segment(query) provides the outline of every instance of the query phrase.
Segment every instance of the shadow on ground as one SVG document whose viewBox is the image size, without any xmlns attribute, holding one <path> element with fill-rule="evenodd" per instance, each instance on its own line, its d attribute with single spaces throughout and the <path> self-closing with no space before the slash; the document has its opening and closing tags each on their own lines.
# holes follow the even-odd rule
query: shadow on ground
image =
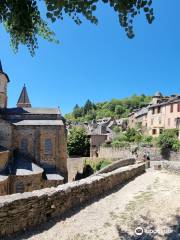
<svg viewBox="0 0 180 240">
<path fill-rule="evenodd" d="M 129 231 L 126 231 L 120 228 L 122 227 L 118 225 L 116 225 L 116 227 L 119 237 L 120 240 L 152 240 L 156 239 L 169 240 L 180 240 L 180 216 L 176 215 L 173 220 L 174 220 L 175 224 L 173 225 L 170 223 L 162 228 L 157 230 L 157 226 L 155 226 L 154 220 L 147 218 L 149 217 L 140 216 L 140 219 L 138 219 L 134 222 L 130 228 L 133 230 L 133 233 L 129 233 Z"/>
</svg>

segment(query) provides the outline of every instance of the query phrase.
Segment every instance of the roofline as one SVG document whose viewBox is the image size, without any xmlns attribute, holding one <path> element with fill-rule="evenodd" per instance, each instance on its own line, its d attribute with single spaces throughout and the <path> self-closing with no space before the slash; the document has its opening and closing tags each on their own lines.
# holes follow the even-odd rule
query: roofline
<svg viewBox="0 0 180 240">
<path fill-rule="evenodd" d="M 6 76 L 8 82 L 9 84 L 10 80 L 7 74 L 6 73 L 1 71 L 0 74 L 2 74 Z"/>
<path fill-rule="evenodd" d="M 171 105 L 171 104 L 180 102 L 180 97 L 179 99 L 175 99 L 173 100 L 172 98 L 172 101 L 169 101 L 158 104 L 150 105 L 149 108 L 160 107 L 160 106 Z"/>
</svg>

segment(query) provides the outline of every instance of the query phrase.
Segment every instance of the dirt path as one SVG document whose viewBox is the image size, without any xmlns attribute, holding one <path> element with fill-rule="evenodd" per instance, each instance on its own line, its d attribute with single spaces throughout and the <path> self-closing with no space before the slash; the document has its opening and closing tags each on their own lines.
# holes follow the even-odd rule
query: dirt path
<svg viewBox="0 0 180 240">
<path fill-rule="evenodd" d="M 20 240 L 24 239 L 33 240 L 95 240 L 117 240 L 122 239 L 126 240 L 131 239 L 145 239 L 149 240 L 156 239 L 168 239 L 175 240 L 180 239 L 180 176 L 168 173 L 156 171 L 149 171 L 132 181 L 116 192 L 111 194 L 100 200 L 91 204 L 72 216 L 62 221 L 47 223 L 35 230 L 13 238 L 13 240 Z M 141 227 L 140 231 L 144 230 L 144 234 L 139 237 L 135 234 L 135 230 L 137 227 Z"/>
</svg>

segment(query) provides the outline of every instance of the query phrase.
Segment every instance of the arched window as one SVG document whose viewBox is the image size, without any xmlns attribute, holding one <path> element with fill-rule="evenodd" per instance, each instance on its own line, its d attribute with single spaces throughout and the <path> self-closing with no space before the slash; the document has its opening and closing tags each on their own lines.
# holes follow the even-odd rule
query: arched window
<svg viewBox="0 0 180 240">
<path fill-rule="evenodd" d="M 21 138 L 21 147 L 20 145 L 21 152 L 26 153 L 28 153 L 28 139 L 27 138 L 23 138 L 22 140 Z"/>
<path fill-rule="evenodd" d="M 51 139 L 45 139 L 45 149 L 44 147 L 45 151 L 45 154 L 49 154 L 47 155 L 52 154 L 52 143 Z"/>
<path fill-rule="evenodd" d="M 25 189 L 24 186 L 25 185 L 21 182 L 17 182 L 19 183 L 16 183 L 16 193 L 23 193 Z"/>
</svg>

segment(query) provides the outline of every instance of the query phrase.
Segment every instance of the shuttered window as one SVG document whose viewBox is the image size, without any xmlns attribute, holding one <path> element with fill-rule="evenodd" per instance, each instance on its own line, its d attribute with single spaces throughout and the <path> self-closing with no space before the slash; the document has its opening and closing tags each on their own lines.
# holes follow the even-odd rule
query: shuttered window
<svg viewBox="0 0 180 240">
<path fill-rule="evenodd" d="M 173 110 L 173 104 L 171 104 L 170 107 L 170 111 L 172 114 Z"/>
<path fill-rule="evenodd" d="M 180 112 L 180 103 L 178 103 L 177 106 L 177 112 Z"/>
</svg>

